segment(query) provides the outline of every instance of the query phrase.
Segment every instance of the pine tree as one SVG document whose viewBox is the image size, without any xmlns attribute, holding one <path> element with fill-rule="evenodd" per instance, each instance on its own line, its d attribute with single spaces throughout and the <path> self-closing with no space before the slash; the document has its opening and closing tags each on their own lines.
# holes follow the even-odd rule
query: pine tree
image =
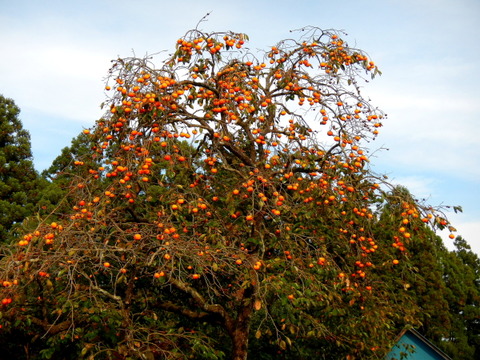
<svg viewBox="0 0 480 360">
<path fill-rule="evenodd" d="M 470 246 L 462 237 L 458 236 L 455 240 L 455 250 L 446 253 L 443 259 L 443 277 L 448 290 L 446 298 L 449 304 L 452 321 L 452 325 L 442 347 L 456 359 L 477 359 L 480 353 L 480 260 L 478 256 L 472 252 Z"/>
<path fill-rule="evenodd" d="M 27 216 L 31 214 L 35 207 L 34 199 L 38 193 L 39 184 L 38 181 L 39 177 L 33 166 L 30 138 L 29 133 L 23 127 L 19 117 L 20 110 L 12 100 L 0 95 L 0 243 L 6 242 L 9 237 L 14 234 L 16 226 L 24 220 Z"/>
<path fill-rule="evenodd" d="M 85 165 L 93 168 L 97 168 L 101 165 L 94 160 L 96 159 L 85 155 L 91 150 L 91 140 L 88 135 L 82 132 L 77 137 L 73 138 L 70 146 L 63 148 L 60 154 L 54 160 L 49 168 L 44 170 L 41 174 L 44 184 L 39 202 L 42 212 L 54 216 L 64 212 L 73 206 L 65 196 L 68 192 L 72 181 L 79 176 L 78 169 L 79 165 Z"/>
<path fill-rule="evenodd" d="M 464 239 L 459 236 L 455 241 L 456 251 L 449 251 L 444 245 L 441 237 L 419 219 L 404 222 L 402 215 L 414 201 L 413 197 L 405 187 L 396 187 L 386 197 L 385 202 L 380 208 L 378 233 L 376 237 L 392 243 L 390 253 L 384 252 L 385 262 L 392 261 L 402 251 L 405 256 L 396 267 L 402 267 L 401 275 L 397 272 L 390 274 L 382 269 L 378 273 L 378 280 L 386 289 L 386 296 L 391 304 L 397 303 L 404 307 L 403 318 L 396 324 L 398 331 L 406 327 L 413 327 L 446 353 L 453 359 L 465 360 L 478 359 L 480 340 L 480 313 L 479 309 L 480 293 L 480 260 Z M 410 199 L 407 203 L 398 199 Z M 399 236 L 399 232 L 404 235 L 409 236 Z M 395 223 L 398 227 L 395 232 Z"/>
</svg>

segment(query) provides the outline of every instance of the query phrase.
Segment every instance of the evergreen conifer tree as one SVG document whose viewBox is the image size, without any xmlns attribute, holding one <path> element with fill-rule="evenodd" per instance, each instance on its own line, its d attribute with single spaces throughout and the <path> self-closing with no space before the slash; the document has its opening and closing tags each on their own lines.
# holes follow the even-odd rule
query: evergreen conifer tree
<svg viewBox="0 0 480 360">
<path fill-rule="evenodd" d="M 35 200 L 39 186 L 38 179 L 38 175 L 33 166 L 30 138 L 29 133 L 23 127 L 19 117 L 20 110 L 12 100 L 0 95 L 0 243 L 6 242 L 10 235 L 12 235 L 16 225 L 22 222 L 27 216 L 31 214 L 35 207 Z"/>
</svg>

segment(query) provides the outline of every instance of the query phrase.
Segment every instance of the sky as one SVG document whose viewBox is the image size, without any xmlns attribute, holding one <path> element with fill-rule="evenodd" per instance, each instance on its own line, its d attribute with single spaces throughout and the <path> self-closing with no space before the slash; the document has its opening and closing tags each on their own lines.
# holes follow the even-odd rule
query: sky
<svg viewBox="0 0 480 360">
<path fill-rule="evenodd" d="M 348 34 L 345 38 L 349 45 L 365 50 L 382 71 L 382 76 L 365 85 L 364 94 L 388 115 L 379 137 L 369 145 L 374 152 L 371 161 L 375 171 L 386 174 L 393 183 L 404 185 L 417 197 L 434 206 L 443 205 L 462 206 L 463 214 L 446 213 L 454 225 L 476 253 L 480 255 L 480 159 L 478 155 L 480 122 L 477 118 L 480 111 L 480 0 L 346 0 L 342 1 L 304 0 L 291 1 L 277 0 L 235 1 L 89 0 L 76 1 L 54 0 L 0 0 L 0 94 L 12 99 L 22 110 L 20 117 L 25 129 L 30 132 L 35 168 L 42 172 L 83 129 L 91 127 L 102 114 L 100 105 L 105 98 L 104 80 L 112 60 L 118 57 L 139 56 L 173 50 L 175 40 L 192 28 L 209 12 L 207 20 L 198 26 L 206 32 L 230 30 L 249 34 L 251 49 L 265 49 L 292 35 L 289 31 L 310 25 L 326 29 L 344 30 Z M 447 247 L 452 248 L 452 241 L 447 238 L 448 233 L 441 233 Z"/>
</svg>

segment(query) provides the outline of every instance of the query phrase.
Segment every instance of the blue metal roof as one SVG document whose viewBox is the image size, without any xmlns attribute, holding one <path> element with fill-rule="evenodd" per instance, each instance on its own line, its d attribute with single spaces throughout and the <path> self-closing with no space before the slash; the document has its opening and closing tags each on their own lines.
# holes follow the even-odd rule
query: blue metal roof
<svg viewBox="0 0 480 360">
<path fill-rule="evenodd" d="M 402 331 L 397 343 L 386 357 L 385 360 L 452 360 L 449 357 L 419 333 L 413 329 Z"/>
</svg>

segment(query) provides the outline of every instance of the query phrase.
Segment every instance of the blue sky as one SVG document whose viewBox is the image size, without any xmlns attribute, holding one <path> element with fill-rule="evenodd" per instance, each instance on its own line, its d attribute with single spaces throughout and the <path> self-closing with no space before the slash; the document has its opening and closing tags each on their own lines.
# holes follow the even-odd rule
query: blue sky
<svg viewBox="0 0 480 360">
<path fill-rule="evenodd" d="M 43 170 L 82 129 L 90 127 L 102 114 L 99 105 L 104 99 L 103 80 L 113 58 L 135 55 L 140 56 L 172 49 L 177 38 L 195 26 L 207 12 L 211 16 L 199 27 L 206 31 L 230 30 L 247 33 L 250 37 L 250 48 L 265 48 L 291 35 L 288 31 L 308 25 L 345 30 L 348 34 L 347 42 L 366 51 L 382 70 L 383 75 L 367 85 L 364 91 L 374 103 L 389 114 L 379 137 L 371 146 L 372 150 L 384 148 L 390 149 L 376 152 L 372 159 L 376 171 L 387 174 L 393 182 L 405 185 L 418 197 L 426 198 L 431 205 L 462 205 L 464 214 L 450 214 L 454 225 L 480 255 L 480 159 L 478 155 L 480 122 L 476 119 L 480 113 L 480 0 L 406 0 L 282 1 L 237 1 L 86 0 L 79 1 L 51 0 L 22 0 L 12 1 L 0 0 L 0 42 L 3 50 L 0 59 L 0 94 L 13 99 L 22 110 L 21 119 L 25 128 L 30 131 L 35 165 L 38 170 Z M 451 247 L 451 240 L 445 239 L 446 245 Z"/>
</svg>

